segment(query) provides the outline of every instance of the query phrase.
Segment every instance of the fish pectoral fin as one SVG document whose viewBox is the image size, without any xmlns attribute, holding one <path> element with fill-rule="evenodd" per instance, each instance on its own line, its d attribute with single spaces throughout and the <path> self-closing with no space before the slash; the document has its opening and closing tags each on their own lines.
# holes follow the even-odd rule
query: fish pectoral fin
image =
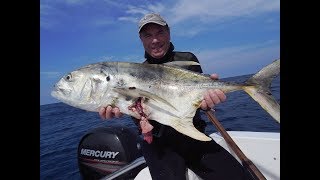
<svg viewBox="0 0 320 180">
<path fill-rule="evenodd" d="M 162 102 L 176 110 L 177 110 L 173 105 L 164 99 L 157 95 L 144 90 L 133 87 L 128 87 L 130 88 L 114 88 L 114 91 L 126 97 L 134 98 L 143 97 L 154 100 L 154 101 L 158 101 Z"/>
<path fill-rule="evenodd" d="M 197 140 L 204 141 L 209 141 L 213 139 L 209 137 L 194 127 L 193 123 L 193 119 L 192 118 L 188 120 L 184 119 L 175 119 L 169 122 L 172 122 L 172 124 L 168 126 L 170 126 L 177 130 L 177 131 L 181 133 Z"/>
<path fill-rule="evenodd" d="M 185 68 L 192 65 L 201 65 L 197 62 L 193 61 L 173 61 L 164 63 L 163 64 L 170 66 Z"/>
</svg>

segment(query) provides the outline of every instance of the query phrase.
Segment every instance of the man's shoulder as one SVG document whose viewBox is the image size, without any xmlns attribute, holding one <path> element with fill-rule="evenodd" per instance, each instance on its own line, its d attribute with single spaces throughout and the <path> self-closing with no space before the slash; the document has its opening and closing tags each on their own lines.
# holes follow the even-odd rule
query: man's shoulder
<svg viewBox="0 0 320 180">
<path fill-rule="evenodd" d="M 191 52 L 181 51 L 176 51 L 172 52 L 174 53 L 174 60 L 177 61 L 193 61 L 198 62 L 198 60 L 196 56 Z"/>
<path fill-rule="evenodd" d="M 174 53 L 182 55 L 190 55 L 194 56 L 195 55 L 191 52 L 187 51 L 173 51 Z"/>
<path fill-rule="evenodd" d="M 173 61 L 192 61 L 200 63 L 199 62 L 199 61 L 197 57 L 191 52 L 184 52 L 178 51 L 174 51 Z M 197 72 L 201 73 L 203 72 L 200 65 L 192 65 L 194 66 L 190 66 L 186 68 L 186 69 Z"/>
</svg>

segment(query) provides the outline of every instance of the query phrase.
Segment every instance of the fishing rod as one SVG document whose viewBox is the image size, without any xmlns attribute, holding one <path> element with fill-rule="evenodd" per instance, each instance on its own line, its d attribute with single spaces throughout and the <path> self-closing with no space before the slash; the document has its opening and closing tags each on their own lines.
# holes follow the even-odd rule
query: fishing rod
<svg viewBox="0 0 320 180">
<path fill-rule="evenodd" d="M 260 171 L 254 164 L 251 160 L 246 157 L 245 155 L 232 139 L 225 129 L 224 129 L 222 125 L 214 115 L 212 109 L 205 111 L 207 116 L 219 131 L 227 143 L 236 154 L 241 161 L 243 166 L 248 170 L 255 179 L 260 180 L 266 180 L 266 179 L 262 173 Z"/>
</svg>

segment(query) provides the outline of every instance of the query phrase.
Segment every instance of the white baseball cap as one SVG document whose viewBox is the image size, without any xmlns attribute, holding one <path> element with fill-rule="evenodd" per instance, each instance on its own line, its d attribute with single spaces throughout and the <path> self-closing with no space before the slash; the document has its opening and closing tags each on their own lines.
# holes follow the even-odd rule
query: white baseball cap
<svg viewBox="0 0 320 180">
<path fill-rule="evenodd" d="M 167 23 L 159 14 L 153 13 L 149 13 L 151 14 L 146 14 L 139 22 L 139 28 L 138 32 L 140 32 L 144 25 L 148 24 L 149 23 L 154 23 L 162 26 L 166 26 L 167 24 Z"/>
</svg>

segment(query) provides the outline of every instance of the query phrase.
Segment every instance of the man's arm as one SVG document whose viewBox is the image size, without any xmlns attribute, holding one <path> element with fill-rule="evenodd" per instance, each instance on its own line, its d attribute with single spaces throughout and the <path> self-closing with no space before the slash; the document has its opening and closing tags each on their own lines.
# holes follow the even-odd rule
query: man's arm
<svg viewBox="0 0 320 180">
<path fill-rule="evenodd" d="M 200 106 L 202 110 L 205 110 L 214 108 L 214 106 L 220 103 L 225 101 L 226 99 L 226 95 L 219 89 L 211 89 L 207 91 L 206 91 L 204 95 L 204 99 L 202 101 L 201 106 Z M 215 80 L 219 79 L 218 75 L 216 74 L 211 74 L 210 77 L 211 79 Z"/>
</svg>

